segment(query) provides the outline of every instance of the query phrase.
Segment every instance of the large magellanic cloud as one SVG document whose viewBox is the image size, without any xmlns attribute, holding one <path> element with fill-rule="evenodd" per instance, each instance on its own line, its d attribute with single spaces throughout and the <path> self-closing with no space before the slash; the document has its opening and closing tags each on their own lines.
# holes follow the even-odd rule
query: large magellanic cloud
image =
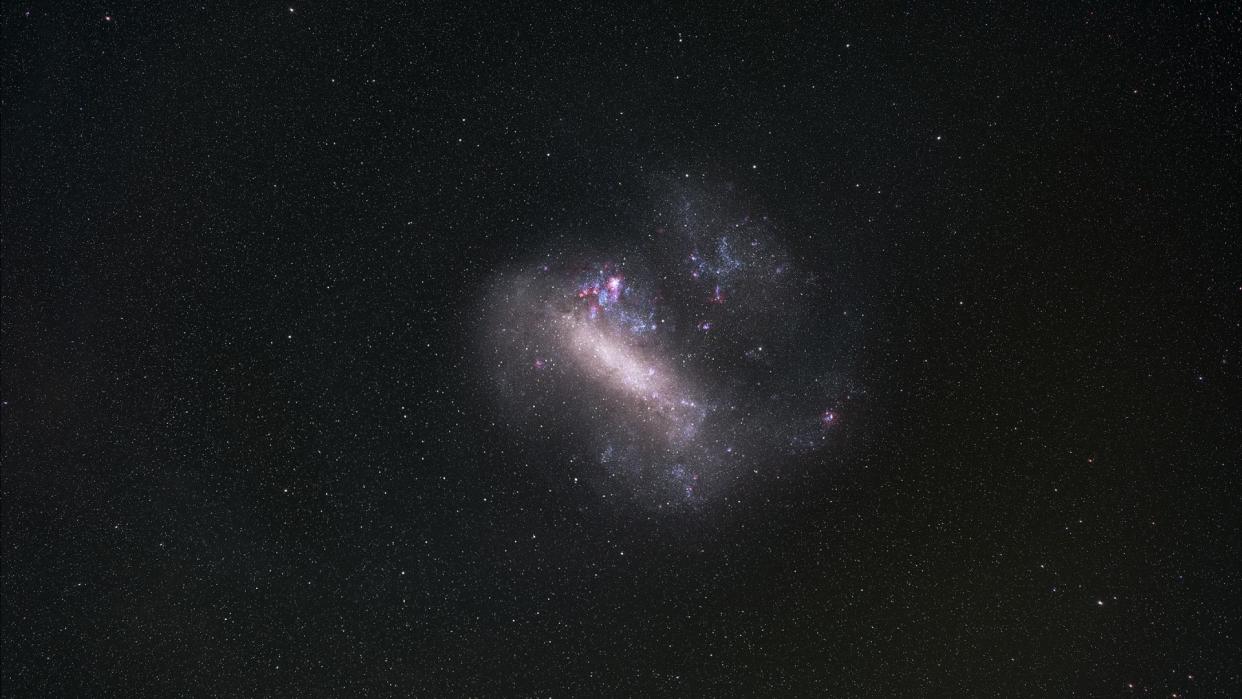
<svg viewBox="0 0 1242 699">
<path fill-rule="evenodd" d="M 803 269 L 782 244 L 779 227 L 763 217 L 750 217 L 725 195 L 673 185 L 660 196 L 648 229 L 614 237 L 618 242 L 604 252 L 564 243 L 535 257 L 534 262 L 498 272 L 488 294 L 481 343 L 497 407 L 519 438 L 537 438 L 555 445 L 562 458 L 546 467 L 601 484 L 606 494 L 619 491 L 653 507 L 695 507 L 728 490 L 740 476 L 767 467 L 782 457 L 830 448 L 838 432 L 848 429 L 850 405 L 861 392 L 849 370 L 856 343 L 843 322 L 825 309 L 833 293 L 817 270 Z"/>
</svg>

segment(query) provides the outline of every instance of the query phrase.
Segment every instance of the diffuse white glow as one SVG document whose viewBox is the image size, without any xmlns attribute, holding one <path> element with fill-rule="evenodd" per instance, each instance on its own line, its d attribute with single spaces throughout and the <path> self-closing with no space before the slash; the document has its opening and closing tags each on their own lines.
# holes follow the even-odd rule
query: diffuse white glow
<svg viewBox="0 0 1242 699">
<path fill-rule="evenodd" d="M 705 414 L 693 394 L 678 377 L 652 360 L 643 356 L 639 349 L 631 346 L 622 338 L 618 338 L 596 322 L 566 314 L 561 320 L 566 330 L 563 337 L 574 358 L 588 378 L 634 401 L 635 406 L 660 417 L 670 439 L 679 441 L 694 437 Z"/>
<path fill-rule="evenodd" d="M 568 338 L 571 347 L 588 372 L 618 388 L 625 390 L 640 398 L 646 398 L 658 395 L 660 386 L 668 382 L 662 372 L 658 372 L 655 366 L 639 357 L 636 352 L 601 330 L 593 323 L 570 320 L 571 326 Z"/>
</svg>

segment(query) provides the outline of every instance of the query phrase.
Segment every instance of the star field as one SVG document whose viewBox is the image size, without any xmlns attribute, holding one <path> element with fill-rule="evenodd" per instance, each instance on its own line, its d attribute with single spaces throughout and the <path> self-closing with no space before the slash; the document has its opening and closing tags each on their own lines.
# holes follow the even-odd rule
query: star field
<svg viewBox="0 0 1242 699">
<path fill-rule="evenodd" d="M 348 4 L 123 5 L 7 3 L 0 12 L 0 685 L 3 696 L 127 696 L 1229 697 L 1241 695 L 1239 424 L 1239 13 L 1227 3 L 1154 7 L 1089 3 L 661 8 Z"/>
</svg>

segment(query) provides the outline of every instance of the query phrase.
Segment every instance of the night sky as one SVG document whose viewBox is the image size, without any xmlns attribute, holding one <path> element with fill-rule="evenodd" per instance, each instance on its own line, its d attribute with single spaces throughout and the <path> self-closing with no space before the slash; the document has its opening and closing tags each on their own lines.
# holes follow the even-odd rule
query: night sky
<svg viewBox="0 0 1242 699">
<path fill-rule="evenodd" d="M 666 10 L 447 4 L 436 8 L 246 3 L 236 7 L 5 2 L 2 13 L 2 690 L 6 696 L 1242 696 L 1239 353 L 1242 289 L 1239 118 L 1242 20 L 1236 4 L 979 3 L 957 11 L 895 6 Z"/>
</svg>

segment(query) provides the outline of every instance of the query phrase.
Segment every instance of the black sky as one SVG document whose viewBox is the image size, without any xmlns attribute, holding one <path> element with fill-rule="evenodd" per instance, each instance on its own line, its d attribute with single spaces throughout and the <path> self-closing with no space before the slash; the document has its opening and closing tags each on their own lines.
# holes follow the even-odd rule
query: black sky
<svg viewBox="0 0 1242 699">
<path fill-rule="evenodd" d="M 739 10 L 646 8 L 243 4 L 235 7 L 6 2 L 3 8 L 2 189 L 3 692 L 7 696 L 348 695 L 487 696 L 1236 696 L 1242 693 L 1239 587 L 1239 134 L 1239 17 L 1237 5 L 975 3 L 959 9 L 739 5 Z M 788 459 L 779 478 L 753 478 L 694 514 L 670 516 L 569 483 L 584 465 L 506 425 L 475 350 L 494 273 L 544 251 L 642 235 L 670 179 L 724 191 L 772 221 L 800 266 L 831 278 L 862 339 L 851 361 L 867 397 L 839 448 Z"/>
</svg>

